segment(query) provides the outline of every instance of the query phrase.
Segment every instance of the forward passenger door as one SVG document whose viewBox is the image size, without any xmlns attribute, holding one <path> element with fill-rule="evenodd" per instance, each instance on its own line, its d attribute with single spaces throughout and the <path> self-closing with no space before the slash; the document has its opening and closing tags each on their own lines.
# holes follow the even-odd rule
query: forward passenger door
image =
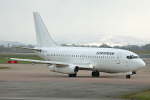
<svg viewBox="0 0 150 100">
<path fill-rule="evenodd" d="M 121 59 L 121 53 L 118 53 L 116 57 L 116 64 L 120 64 L 120 59 L 121 61 L 120 57 Z"/>
</svg>

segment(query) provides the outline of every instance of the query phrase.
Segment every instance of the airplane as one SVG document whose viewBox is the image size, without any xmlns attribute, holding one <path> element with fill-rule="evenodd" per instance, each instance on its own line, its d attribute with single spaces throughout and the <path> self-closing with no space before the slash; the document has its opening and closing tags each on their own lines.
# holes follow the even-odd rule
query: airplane
<svg viewBox="0 0 150 100">
<path fill-rule="evenodd" d="M 41 18 L 39 13 L 35 12 L 33 12 L 34 21 L 36 33 L 37 42 L 38 46 L 33 48 L 21 47 L 19 48 L 34 50 L 35 54 L 44 59 L 44 60 L 21 59 L 19 58 L 10 58 L 11 60 L 26 61 L 36 63 L 41 63 L 46 64 L 50 67 L 49 68 L 51 71 L 65 74 L 68 74 L 69 77 L 76 77 L 79 70 L 87 70 L 92 71 L 91 75 L 93 76 L 91 77 L 98 77 L 100 76 L 100 72 L 111 73 L 126 73 L 126 79 L 130 79 L 132 74 L 136 74 L 136 71 L 144 67 L 145 67 L 145 62 L 136 54 L 130 51 L 121 49 L 109 48 L 103 48 L 83 47 L 74 47 L 60 46 L 55 43 L 51 37 L 48 31 L 43 22 L 42 18 Z"/>
</svg>

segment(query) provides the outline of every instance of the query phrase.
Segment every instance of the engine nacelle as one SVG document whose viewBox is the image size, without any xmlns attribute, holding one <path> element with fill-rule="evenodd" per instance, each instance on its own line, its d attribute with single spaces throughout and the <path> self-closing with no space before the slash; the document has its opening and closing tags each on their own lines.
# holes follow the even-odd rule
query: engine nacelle
<svg viewBox="0 0 150 100">
<path fill-rule="evenodd" d="M 49 67 L 51 71 L 56 72 L 67 74 L 73 74 L 78 72 L 79 71 L 79 67 L 72 64 L 71 64 L 67 66 L 59 66 L 53 65 L 49 66 Z"/>
</svg>

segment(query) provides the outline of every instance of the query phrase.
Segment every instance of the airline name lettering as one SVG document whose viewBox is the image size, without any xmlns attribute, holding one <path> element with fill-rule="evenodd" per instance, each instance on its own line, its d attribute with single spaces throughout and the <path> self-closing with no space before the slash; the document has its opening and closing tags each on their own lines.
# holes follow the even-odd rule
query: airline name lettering
<svg viewBox="0 0 150 100">
<path fill-rule="evenodd" d="M 95 54 L 104 55 L 114 55 L 116 53 L 114 52 L 98 52 Z"/>
</svg>

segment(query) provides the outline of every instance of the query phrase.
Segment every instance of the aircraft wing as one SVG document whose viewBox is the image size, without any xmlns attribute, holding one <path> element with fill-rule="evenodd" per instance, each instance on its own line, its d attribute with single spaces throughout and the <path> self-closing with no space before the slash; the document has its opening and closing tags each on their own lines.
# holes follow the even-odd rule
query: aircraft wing
<svg viewBox="0 0 150 100">
<path fill-rule="evenodd" d="M 59 67 L 63 66 L 67 66 L 71 64 L 70 63 L 64 62 L 51 61 L 39 60 L 26 59 L 14 58 L 10 58 L 8 59 L 20 61 L 25 61 L 30 62 L 37 63 L 50 64 L 59 65 Z M 92 69 L 93 68 L 92 64 L 88 63 L 74 63 L 74 65 L 79 67 L 81 69 Z"/>
<path fill-rule="evenodd" d="M 52 61 L 38 60 L 27 59 L 13 58 L 8 58 L 12 60 L 25 61 L 29 62 L 38 63 L 49 64 L 62 65 L 70 65 L 68 63 L 64 62 L 60 62 Z"/>
</svg>

